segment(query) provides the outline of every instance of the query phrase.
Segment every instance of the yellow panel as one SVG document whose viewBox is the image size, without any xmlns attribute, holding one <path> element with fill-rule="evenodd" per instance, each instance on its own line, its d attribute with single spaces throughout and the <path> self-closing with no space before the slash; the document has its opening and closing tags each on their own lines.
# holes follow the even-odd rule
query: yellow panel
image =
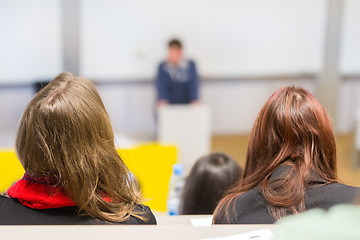
<svg viewBox="0 0 360 240">
<path fill-rule="evenodd" d="M 21 164 L 18 160 L 14 151 L 12 150 L 0 150 L 0 193 L 5 192 L 11 185 L 22 177 L 24 173 L 24 170 Z"/>
<path fill-rule="evenodd" d="M 153 210 L 162 212 L 166 212 L 166 203 L 168 191 L 168 185 L 170 177 L 172 173 L 172 166 L 176 161 L 176 147 L 172 146 L 164 146 L 156 144 L 149 144 L 147 145 L 143 145 L 133 149 L 119 150 L 118 151 L 125 163 L 137 178 L 140 184 L 147 205 Z M 5 192 L 12 184 L 23 176 L 24 170 L 17 158 L 13 150 L 0 150 L 0 192 Z"/>
<path fill-rule="evenodd" d="M 145 200 L 148 200 L 144 203 L 147 205 L 153 210 L 164 212 L 166 211 L 166 203 L 168 191 L 168 186 L 171 174 L 172 174 L 172 166 L 176 161 L 176 148 L 172 146 L 163 146 L 156 144 L 152 144 L 139 147 L 134 149 L 118 150 L 120 155 L 128 167 L 137 178 L 140 184 Z"/>
</svg>

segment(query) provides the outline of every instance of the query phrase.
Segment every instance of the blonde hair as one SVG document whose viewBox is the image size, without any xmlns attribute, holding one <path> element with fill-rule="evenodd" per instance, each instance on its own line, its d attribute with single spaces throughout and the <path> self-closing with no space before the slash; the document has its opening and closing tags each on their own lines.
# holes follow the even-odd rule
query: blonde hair
<svg viewBox="0 0 360 240">
<path fill-rule="evenodd" d="M 88 215 L 92 217 L 108 221 L 119 222 L 125 221 L 131 215 L 142 218 L 134 209 L 135 205 L 141 202 L 141 197 L 139 193 L 134 191 L 133 182 L 129 176 L 129 171 L 115 149 L 113 132 L 109 118 L 101 99 L 93 83 L 88 79 L 81 77 L 75 77 L 70 73 L 65 72 L 60 74 L 43 89 L 35 95 L 26 108 L 19 125 L 16 141 L 16 148 L 18 156 L 26 172 L 31 176 L 55 180 L 58 185 L 62 186 L 65 192 L 78 206 L 80 215 Z"/>
</svg>

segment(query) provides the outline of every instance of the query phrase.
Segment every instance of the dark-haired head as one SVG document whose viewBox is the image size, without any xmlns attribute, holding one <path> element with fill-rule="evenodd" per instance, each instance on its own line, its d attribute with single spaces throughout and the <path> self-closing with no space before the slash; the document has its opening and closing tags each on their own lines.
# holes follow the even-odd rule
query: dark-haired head
<svg viewBox="0 0 360 240">
<path fill-rule="evenodd" d="M 182 49 L 182 44 L 180 40 L 178 39 L 171 39 L 168 43 L 168 47 L 170 48 L 175 47 L 181 49 Z"/>
<path fill-rule="evenodd" d="M 212 214 L 218 202 L 224 194 L 236 181 L 240 179 L 242 171 L 239 165 L 232 159 L 226 155 L 221 153 L 213 153 L 203 157 L 198 160 L 193 167 L 184 187 L 181 200 L 180 211 L 181 214 Z"/>
<path fill-rule="evenodd" d="M 246 165 L 243 180 L 228 193 L 222 200 L 215 211 L 214 222 L 221 218 L 228 218 L 227 213 L 231 202 L 239 195 L 256 187 L 260 187 L 263 195 L 267 202 L 267 207 L 274 218 L 278 219 L 286 215 L 305 211 L 304 195 L 306 186 L 315 174 L 330 183 L 337 181 L 336 168 L 336 147 L 330 119 L 324 109 L 314 96 L 302 88 L 292 87 L 285 87 L 276 91 L 266 102 L 262 108 L 255 122 L 250 138 L 247 154 Z M 286 165 L 289 170 L 286 175 L 274 182 L 269 179 L 276 168 Z"/>
</svg>

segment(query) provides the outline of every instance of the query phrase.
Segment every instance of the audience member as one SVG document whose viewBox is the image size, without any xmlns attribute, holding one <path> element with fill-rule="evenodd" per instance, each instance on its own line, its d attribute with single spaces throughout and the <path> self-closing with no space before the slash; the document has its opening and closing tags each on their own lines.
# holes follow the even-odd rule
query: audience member
<svg viewBox="0 0 360 240">
<path fill-rule="evenodd" d="M 182 193 L 180 208 L 180 214 L 212 214 L 218 202 L 224 194 L 236 181 L 240 179 L 242 171 L 241 167 L 232 159 L 226 155 L 221 153 L 213 153 L 203 157 L 198 160 L 193 167 L 187 180 Z"/>
<path fill-rule="evenodd" d="M 336 204 L 352 202 L 359 192 L 358 188 L 345 185 L 338 182 L 336 170 L 336 152 L 335 141 L 330 119 L 320 103 L 308 92 L 302 88 L 284 87 L 275 92 L 266 102 L 262 108 L 255 122 L 250 138 L 247 154 L 246 165 L 243 178 L 221 201 L 215 210 L 213 222 L 217 224 L 231 223 L 262 224 L 272 223 L 285 216 L 299 213 L 312 208 L 320 208 L 327 209 Z"/>
<path fill-rule="evenodd" d="M 95 87 L 90 80 L 80 77 L 75 77 L 69 73 L 62 73 L 35 95 L 26 108 L 19 125 L 16 141 L 16 148 L 17 154 L 26 172 L 23 178 L 6 191 L 9 197 L 0 196 L 0 224 L 42 225 L 49 224 L 108 224 L 112 223 L 135 224 L 156 224 L 156 220 L 148 207 L 140 204 L 141 197 L 130 177 L 129 171 L 115 149 L 113 133 L 109 118 L 101 99 Z"/>
</svg>

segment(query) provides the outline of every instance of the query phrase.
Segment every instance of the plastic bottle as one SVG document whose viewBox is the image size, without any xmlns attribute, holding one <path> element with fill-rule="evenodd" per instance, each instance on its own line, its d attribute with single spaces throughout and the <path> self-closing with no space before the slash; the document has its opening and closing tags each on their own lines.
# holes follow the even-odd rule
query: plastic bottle
<svg viewBox="0 0 360 240">
<path fill-rule="evenodd" d="M 169 184 L 169 190 L 167 202 L 167 209 L 168 215 L 178 215 L 179 213 L 179 208 L 181 193 L 183 187 L 185 183 L 184 172 L 184 166 L 178 163 L 173 165 L 173 171 Z"/>
</svg>

